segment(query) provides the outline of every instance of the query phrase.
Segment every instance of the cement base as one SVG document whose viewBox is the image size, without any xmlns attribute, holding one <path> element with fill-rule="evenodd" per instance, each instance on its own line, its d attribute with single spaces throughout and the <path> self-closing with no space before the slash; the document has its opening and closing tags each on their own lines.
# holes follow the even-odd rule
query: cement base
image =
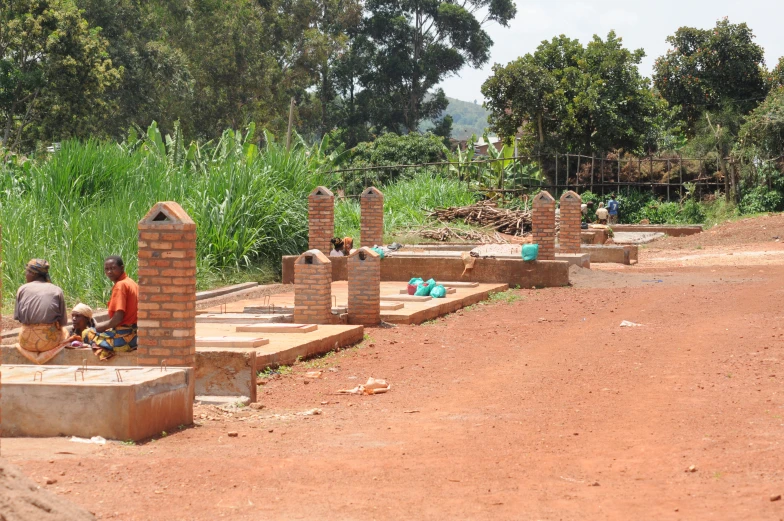
<svg viewBox="0 0 784 521">
<path fill-rule="evenodd" d="M 95 436 L 118 440 L 140 440 L 175 430 L 182 425 L 190 425 L 193 421 L 194 378 L 192 368 L 169 368 L 164 371 L 158 368 L 124 367 L 101 368 L 89 367 L 82 371 L 72 366 L 60 366 L 2 365 L 3 389 L 0 403 L 3 413 L 3 437 L 38 437 L 75 436 L 87 438 Z"/>
<path fill-rule="evenodd" d="M 615 263 L 629 265 L 638 263 L 638 247 L 634 245 L 603 246 L 581 245 L 581 251 L 590 255 L 590 263 Z"/>
<path fill-rule="evenodd" d="M 403 253 L 396 253 L 384 258 L 381 264 L 381 281 L 407 281 L 414 277 L 429 273 L 435 275 L 437 279 L 506 284 L 510 286 L 533 287 L 555 287 L 568 285 L 568 263 L 556 261 L 545 261 L 525 262 L 520 259 L 478 259 L 474 268 L 463 276 L 464 265 L 458 254 L 441 256 L 435 252 L 422 256 L 409 256 Z M 332 282 L 347 280 L 347 257 L 332 257 Z M 294 262 L 297 256 L 283 256 L 282 261 L 282 283 L 294 284 Z"/>
<path fill-rule="evenodd" d="M 246 396 L 256 401 L 256 386 L 257 372 L 269 366 L 291 364 L 298 358 L 322 354 L 336 348 L 347 347 L 363 340 L 363 326 L 321 325 L 315 331 L 303 333 L 265 333 L 265 337 L 270 340 L 269 344 L 256 348 L 196 348 L 196 365 L 193 376 L 196 395 L 235 396 Z M 48 364 L 41 366 L 29 366 L 40 370 L 57 365 L 87 367 L 106 367 L 133 366 L 137 364 L 137 352 L 119 353 L 110 360 L 101 363 L 90 349 L 65 349 Z M 236 332 L 237 324 L 223 323 L 197 324 L 197 335 L 212 336 L 226 335 L 252 338 L 259 335 L 253 332 Z M 13 346 L 0 346 L 4 362 L 17 365 L 30 364 Z"/>
<path fill-rule="evenodd" d="M 621 225 L 612 225 L 613 231 L 622 232 L 660 232 L 672 237 L 682 237 L 702 233 L 703 229 L 703 225 L 649 225 L 627 224 Z"/>
</svg>

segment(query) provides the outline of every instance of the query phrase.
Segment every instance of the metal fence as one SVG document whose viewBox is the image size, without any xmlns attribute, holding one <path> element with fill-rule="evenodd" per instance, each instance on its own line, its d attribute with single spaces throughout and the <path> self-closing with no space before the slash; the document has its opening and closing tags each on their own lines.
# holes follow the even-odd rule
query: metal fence
<svg viewBox="0 0 784 521">
<path fill-rule="evenodd" d="M 679 156 L 620 157 L 613 155 L 599 157 L 576 154 L 557 154 L 546 156 L 518 156 L 507 158 L 483 158 L 468 162 L 445 161 L 441 162 L 360 167 L 337 169 L 326 173 L 331 177 L 331 184 L 346 197 L 357 197 L 365 187 L 380 185 L 423 171 L 453 177 L 467 184 L 468 188 L 477 192 L 492 193 L 502 197 L 517 197 L 524 194 L 547 190 L 557 197 L 564 191 L 573 190 L 579 193 L 587 191 L 602 195 L 645 190 L 664 200 L 678 200 L 686 194 L 688 184 L 699 196 L 725 190 L 725 178 L 721 172 L 716 158 L 686 158 Z"/>
</svg>

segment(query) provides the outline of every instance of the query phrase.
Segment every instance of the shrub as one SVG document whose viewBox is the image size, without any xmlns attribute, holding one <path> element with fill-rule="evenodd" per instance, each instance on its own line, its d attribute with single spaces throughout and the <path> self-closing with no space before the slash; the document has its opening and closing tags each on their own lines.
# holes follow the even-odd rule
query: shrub
<svg viewBox="0 0 784 521">
<path fill-rule="evenodd" d="M 764 186 L 757 186 L 745 192 L 740 202 L 739 206 L 740 212 L 746 214 L 755 213 L 772 212 L 784 210 L 784 198 L 780 192 L 776 190 L 771 190 Z"/>
</svg>

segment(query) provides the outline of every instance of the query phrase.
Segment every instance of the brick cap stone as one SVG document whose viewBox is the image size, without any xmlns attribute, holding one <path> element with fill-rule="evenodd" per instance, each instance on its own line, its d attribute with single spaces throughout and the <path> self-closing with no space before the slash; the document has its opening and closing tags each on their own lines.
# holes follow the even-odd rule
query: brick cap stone
<svg viewBox="0 0 784 521">
<path fill-rule="evenodd" d="M 306 251 L 302 254 L 296 259 L 295 264 L 317 264 L 315 265 L 331 264 L 331 262 L 327 256 L 319 250 L 315 249 Z M 308 262 L 308 258 L 312 259 L 312 261 Z"/>
<path fill-rule="evenodd" d="M 184 224 L 196 224 L 191 218 L 177 202 L 171 201 L 157 202 L 139 222 L 139 224 L 151 225 Z"/>
<path fill-rule="evenodd" d="M 381 191 L 374 187 L 369 187 L 363 191 L 361 195 L 361 197 L 367 197 L 365 196 L 374 197 L 383 197 L 383 193 Z"/>
<path fill-rule="evenodd" d="M 334 197 L 334 195 L 332 191 L 330 191 L 327 187 L 321 186 L 319 186 L 313 190 L 310 194 L 310 196 L 315 196 Z"/>
<path fill-rule="evenodd" d="M 543 190 L 538 193 L 533 199 L 534 203 L 539 202 L 537 201 L 546 202 L 554 202 L 555 200 L 549 192 Z"/>
<path fill-rule="evenodd" d="M 366 257 L 375 258 L 380 257 L 380 254 L 368 247 L 361 247 L 352 253 L 348 256 L 349 258 L 358 257 L 360 253 L 364 253 Z"/>
<path fill-rule="evenodd" d="M 560 201 L 565 201 L 576 200 L 580 202 L 583 200 L 581 198 L 576 192 L 572 191 L 567 191 L 561 196 Z"/>
</svg>

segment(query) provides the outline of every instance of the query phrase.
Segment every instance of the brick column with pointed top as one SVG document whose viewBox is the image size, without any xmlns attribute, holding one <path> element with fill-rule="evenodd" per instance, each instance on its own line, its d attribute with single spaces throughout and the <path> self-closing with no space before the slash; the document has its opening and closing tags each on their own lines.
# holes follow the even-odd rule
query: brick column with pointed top
<svg viewBox="0 0 784 521">
<path fill-rule="evenodd" d="M 381 323 L 380 304 L 380 286 L 381 260 L 380 255 L 368 247 L 362 247 L 349 256 L 347 261 L 348 277 L 348 323 L 369 326 L 377 326 Z"/>
<path fill-rule="evenodd" d="M 323 252 L 314 249 L 301 254 L 296 260 L 294 265 L 295 279 L 295 297 L 294 322 L 300 324 L 318 324 L 327 325 L 332 323 L 332 297 L 331 293 L 332 271 L 331 261 Z"/>
<path fill-rule="evenodd" d="M 196 239 L 196 224 L 176 202 L 158 202 L 138 224 L 139 235 L 138 270 L 139 282 L 138 339 L 138 365 L 159 365 L 195 367 Z"/>
<path fill-rule="evenodd" d="M 328 255 L 331 250 L 331 240 L 334 234 L 334 195 L 330 190 L 323 186 L 319 186 L 309 195 L 308 200 L 309 250 L 316 249 L 323 252 Z"/>
<path fill-rule="evenodd" d="M 361 197 L 361 215 L 360 242 L 362 246 L 372 247 L 376 245 L 383 245 L 384 223 L 384 197 L 381 191 L 374 187 L 369 187 L 362 192 Z"/>
<path fill-rule="evenodd" d="M 556 203 L 553 197 L 546 191 L 542 191 L 534 197 L 532 218 L 533 242 L 539 245 L 538 260 L 555 260 L 555 209 Z"/>
<path fill-rule="evenodd" d="M 560 216 L 559 237 L 560 253 L 571 254 L 579 254 L 581 251 L 581 228 L 582 218 L 581 207 L 582 201 L 580 196 L 573 191 L 567 191 L 560 197 Z"/>
</svg>

